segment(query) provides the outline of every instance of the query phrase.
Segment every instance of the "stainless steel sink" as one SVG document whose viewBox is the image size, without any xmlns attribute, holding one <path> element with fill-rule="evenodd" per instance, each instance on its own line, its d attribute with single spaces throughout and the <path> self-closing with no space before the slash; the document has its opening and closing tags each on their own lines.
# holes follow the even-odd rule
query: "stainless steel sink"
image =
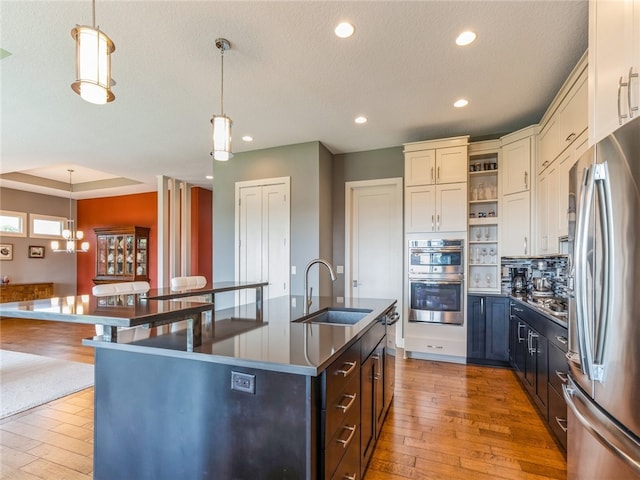
<svg viewBox="0 0 640 480">
<path fill-rule="evenodd" d="M 304 323 L 322 324 L 350 326 L 355 324 L 372 312 L 372 310 L 366 309 L 331 308 L 327 308 L 308 317 L 297 320 L 297 322 Z"/>
</svg>

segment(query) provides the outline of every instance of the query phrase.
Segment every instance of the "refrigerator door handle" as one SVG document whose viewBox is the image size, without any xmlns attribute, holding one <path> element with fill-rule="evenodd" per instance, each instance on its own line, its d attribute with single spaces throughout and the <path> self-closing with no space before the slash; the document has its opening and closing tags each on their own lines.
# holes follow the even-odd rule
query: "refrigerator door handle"
<svg viewBox="0 0 640 480">
<path fill-rule="evenodd" d="M 603 282 L 600 294 L 601 298 L 600 309 L 597 316 L 598 320 L 596 333 L 594 331 L 595 350 L 592 367 L 592 380 L 603 383 L 605 373 L 604 354 L 606 334 L 611 316 L 611 303 L 613 283 L 611 279 L 611 270 L 614 262 L 613 241 L 612 235 L 613 229 L 612 220 L 613 216 L 611 196 L 611 189 L 607 162 L 595 165 L 594 178 L 598 188 L 599 218 L 602 235 L 602 262 Z"/>
<path fill-rule="evenodd" d="M 573 382 L 570 377 L 568 385 L 563 385 L 563 393 L 568 407 L 580 423 L 596 440 L 640 474 L 640 444 L 623 430 L 586 397 Z"/>
<path fill-rule="evenodd" d="M 591 378 L 591 367 L 592 363 L 591 342 L 587 314 L 587 284 L 588 264 L 587 260 L 588 252 L 587 244 L 594 188 L 593 167 L 584 169 L 581 188 L 575 239 L 575 257 L 574 261 L 575 273 L 575 295 L 576 317 L 576 328 L 578 339 L 578 345 L 580 361 L 582 372 Z"/>
</svg>

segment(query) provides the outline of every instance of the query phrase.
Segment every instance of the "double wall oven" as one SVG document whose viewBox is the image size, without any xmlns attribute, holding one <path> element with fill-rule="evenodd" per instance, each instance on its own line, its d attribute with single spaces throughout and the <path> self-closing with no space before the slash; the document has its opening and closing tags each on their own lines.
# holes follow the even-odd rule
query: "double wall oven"
<svg viewBox="0 0 640 480">
<path fill-rule="evenodd" d="M 431 239 L 429 240 L 410 240 L 408 250 L 409 263 L 408 267 L 409 277 L 409 322 L 422 322 L 452 324 L 464 324 L 464 239 Z"/>
</svg>

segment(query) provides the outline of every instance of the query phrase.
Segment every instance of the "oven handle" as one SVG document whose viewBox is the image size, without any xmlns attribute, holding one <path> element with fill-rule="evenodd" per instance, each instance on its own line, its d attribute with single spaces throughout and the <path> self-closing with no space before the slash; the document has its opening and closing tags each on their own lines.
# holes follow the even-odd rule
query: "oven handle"
<svg viewBox="0 0 640 480">
<path fill-rule="evenodd" d="M 462 285 L 463 280 L 448 280 L 426 279 L 411 279 L 410 277 L 409 282 L 412 283 L 428 284 L 437 285 Z"/>
<path fill-rule="evenodd" d="M 411 253 L 440 253 L 444 252 L 447 253 L 451 252 L 455 253 L 460 252 L 460 254 L 463 250 L 462 248 L 453 246 L 455 247 L 409 247 Z"/>
</svg>

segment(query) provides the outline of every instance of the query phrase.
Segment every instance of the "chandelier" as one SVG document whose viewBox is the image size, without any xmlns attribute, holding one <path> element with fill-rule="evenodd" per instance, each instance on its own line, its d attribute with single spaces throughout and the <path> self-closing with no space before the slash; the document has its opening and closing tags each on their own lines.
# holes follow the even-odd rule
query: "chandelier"
<svg viewBox="0 0 640 480">
<path fill-rule="evenodd" d="M 70 87 L 86 101 L 96 104 L 105 104 L 114 100 L 115 96 L 111 90 L 111 54 L 115 49 L 115 45 L 107 35 L 95 26 L 95 0 L 93 0 L 93 22 L 91 27 L 78 25 L 71 30 L 71 35 L 76 42 L 76 80 Z"/>
<path fill-rule="evenodd" d="M 231 150 L 231 136 L 232 120 L 228 116 L 224 115 L 223 101 L 224 85 L 224 52 L 230 49 L 230 44 L 228 40 L 223 38 L 218 38 L 215 42 L 216 47 L 221 51 L 221 76 L 220 115 L 214 115 L 211 120 L 213 127 L 213 150 L 212 155 L 215 160 L 226 161 L 233 157 Z"/>
<path fill-rule="evenodd" d="M 66 227 L 62 232 L 62 236 L 64 240 L 64 247 L 61 247 L 60 242 L 56 241 L 51 241 L 51 247 L 54 252 L 64 252 L 68 253 L 85 252 L 89 251 L 89 242 L 81 242 L 84 237 L 84 232 L 75 229 L 75 222 L 72 216 L 72 181 L 71 177 L 74 170 L 68 168 L 69 176 L 69 216 L 66 222 Z M 81 241 L 80 245 L 77 244 Z"/>
</svg>

